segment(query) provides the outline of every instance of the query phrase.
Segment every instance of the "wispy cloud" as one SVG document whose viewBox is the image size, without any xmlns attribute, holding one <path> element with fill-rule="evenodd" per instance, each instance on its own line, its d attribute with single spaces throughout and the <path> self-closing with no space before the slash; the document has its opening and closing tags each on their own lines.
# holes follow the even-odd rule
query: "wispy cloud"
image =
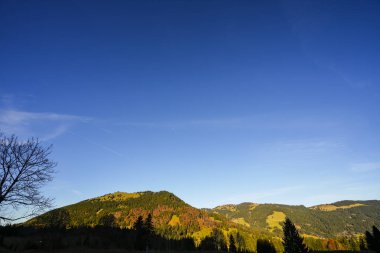
<svg viewBox="0 0 380 253">
<path fill-rule="evenodd" d="M 96 146 L 104 150 L 120 157 L 124 157 L 124 154 L 123 154 L 108 146 L 97 142 L 82 136 L 82 135 L 77 134 L 71 131 L 69 133 L 84 141 L 85 142 L 94 146 Z"/>
<path fill-rule="evenodd" d="M 297 140 L 290 140 L 279 142 L 274 143 L 273 146 L 278 150 L 283 150 L 295 152 L 322 152 L 335 149 L 339 149 L 344 148 L 343 144 L 335 141 L 324 139 L 299 139 Z"/>
<path fill-rule="evenodd" d="M 10 134 L 15 134 L 21 138 L 38 137 L 40 140 L 45 141 L 56 138 L 66 133 L 74 135 L 87 143 L 101 148 L 106 151 L 123 158 L 124 155 L 110 147 L 74 133 L 71 129 L 75 124 L 82 123 L 87 123 L 93 120 L 88 117 L 66 114 L 62 114 L 47 112 L 31 112 L 12 109 L 0 109 L 0 131 Z"/>
<path fill-rule="evenodd" d="M 365 172 L 377 170 L 380 170 L 380 162 L 368 162 L 366 163 L 357 163 L 352 165 L 351 170 L 355 172 Z"/>
<path fill-rule="evenodd" d="M 330 129 L 335 127 L 339 127 L 340 123 L 336 119 L 324 118 L 326 119 L 321 118 L 305 117 L 289 116 L 285 117 L 281 114 L 256 114 L 258 115 L 239 116 L 212 118 L 184 119 L 161 121 L 130 121 L 120 122 L 112 120 L 107 120 L 107 123 L 112 122 L 114 126 L 132 127 L 141 128 L 183 129 L 194 128 L 225 128 L 254 129 L 275 130 L 282 129 L 280 130 L 299 129 Z"/>
<path fill-rule="evenodd" d="M 350 77 L 348 72 L 344 72 L 340 70 L 334 65 L 331 64 L 327 66 L 327 68 L 337 75 L 347 84 L 353 88 L 366 88 L 372 86 L 373 84 L 371 80 L 365 80 L 355 81 Z"/>
<path fill-rule="evenodd" d="M 47 112 L 34 112 L 22 111 L 11 109 L 2 109 L 0 112 L 0 130 L 6 133 L 11 134 L 15 134 L 21 137 L 25 137 L 34 136 L 38 137 L 42 140 L 47 140 L 55 138 L 65 133 L 73 124 L 81 122 L 83 123 L 88 122 L 90 118 L 79 116 L 66 114 L 62 114 Z"/>
<path fill-rule="evenodd" d="M 0 118 L 0 122 L 6 122 L 11 125 L 22 124 L 28 123 L 29 121 L 38 120 L 62 121 L 70 121 L 75 120 L 86 121 L 90 119 L 78 116 L 77 116 L 65 114 L 49 113 L 41 113 L 31 112 L 12 110 L 0 110 L 1 115 Z"/>
<path fill-rule="evenodd" d="M 222 128 L 224 127 L 228 128 L 233 127 L 241 127 L 246 120 L 246 118 L 227 118 L 223 119 L 205 119 L 183 120 L 164 121 L 158 122 L 125 122 L 117 123 L 114 125 L 123 126 L 137 127 L 150 128 L 162 128 L 173 129 L 183 128 L 214 127 L 212 128 L 218 127 Z"/>
</svg>

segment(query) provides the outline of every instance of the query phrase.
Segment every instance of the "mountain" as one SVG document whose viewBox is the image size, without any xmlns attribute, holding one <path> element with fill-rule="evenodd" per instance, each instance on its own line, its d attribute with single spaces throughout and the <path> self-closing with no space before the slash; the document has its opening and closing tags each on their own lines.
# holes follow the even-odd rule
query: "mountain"
<svg viewBox="0 0 380 253">
<path fill-rule="evenodd" d="M 380 226 L 380 201 L 375 200 L 367 201 L 349 201 L 347 200 L 334 203 L 309 207 L 272 204 L 243 203 L 236 205 L 224 205 L 211 209 L 206 210 L 210 213 L 215 213 L 224 215 L 233 222 L 252 228 L 264 228 L 276 234 L 281 234 L 281 224 L 285 217 L 289 217 L 297 226 L 303 236 L 310 236 L 322 238 L 332 238 L 362 234 L 367 230 L 369 230 L 373 225 Z"/>
<path fill-rule="evenodd" d="M 176 238 L 193 237 L 198 244 L 202 238 L 211 233 L 212 229 L 218 226 L 218 222 L 205 211 L 192 207 L 170 192 L 165 191 L 155 192 L 148 191 L 133 193 L 118 192 L 82 201 L 78 203 L 53 210 L 32 219 L 26 222 L 27 225 L 38 226 L 43 226 L 56 225 L 68 227 L 86 226 L 93 227 L 97 225 L 104 225 L 106 218 L 111 216 L 113 220 L 111 223 L 119 227 L 127 228 L 131 228 L 140 215 L 146 218 L 150 212 L 154 218 L 152 220 L 157 233 L 172 238 Z M 229 226 L 234 227 L 233 222 Z"/>
<path fill-rule="evenodd" d="M 309 247 L 316 250 L 327 249 L 356 249 L 359 245 L 358 236 L 363 234 L 366 230 L 370 230 L 373 225 L 380 226 L 380 201 L 375 200 L 369 201 L 343 201 L 310 207 L 275 204 L 260 204 L 247 202 L 235 205 L 224 205 L 209 209 L 198 209 L 191 206 L 170 192 L 165 191 L 155 192 L 148 191 L 132 193 L 118 192 L 82 201 L 78 203 L 53 210 L 27 221 L 24 225 L 37 227 L 54 225 L 68 228 L 82 226 L 94 227 L 98 225 L 113 226 L 124 228 L 132 228 L 134 223 L 140 215 L 146 218 L 151 212 L 154 228 L 156 233 L 167 238 L 177 239 L 186 238 L 193 238 L 197 246 L 204 238 L 212 234 L 215 229 L 221 230 L 226 238 L 231 234 L 242 237 L 244 248 L 250 250 L 255 250 L 257 238 L 270 239 L 277 249 L 281 249 L 282 223 L 286 216 L 292 220 L 300 231 Z"/>
</svg>

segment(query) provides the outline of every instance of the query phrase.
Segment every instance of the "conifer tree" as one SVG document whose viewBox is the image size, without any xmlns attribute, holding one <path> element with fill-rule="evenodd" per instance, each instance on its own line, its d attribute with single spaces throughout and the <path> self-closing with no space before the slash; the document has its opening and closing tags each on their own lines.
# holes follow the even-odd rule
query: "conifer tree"
<svg viewBox="0 0 380 253">
<path fill-rule="evenodd" d="M 200 245 L 200 249 L 206 251 L 228 251 L 227 245 L 225 240 L 224 235 L 219 229 L 215 228 L 214 228 L 212 233 L 211 235 L 206 237 L 201 241 Z"/>
<path fill-rule="evenodd" d="M 258 239 L 257 242 L 257 253 L 276 253 L 276 251 L 273 245 L 269 240 L 265 239 Z"/>
<path fill-rule="evenodd" d="M 230 245 L 229 246 L 229 252 L 237 252 L 237 248 L 236 247 L 234 238 L 232 234 L 231 234 L 229 238 Z"/>
<path fill-rule="evenodd" d="M 140 217 L 139 215 L 133 226 L 133 229 L 137 231 L 141 231 L 143 227 L 143 218 L 140 214 Z"/>
<path fill-rule="evenodd" d="M 153 234 L 154 230 L 153 224 L 152 221 L 152 215 L 149 213 L 144 223 L 144 228 L 147 234 Z"/>
<path fill-rule="evenodd" d="M 133 228 L 136 232 L 135 249 L 140 250 L 144 250 L 145 248 L 146 242 L 145 244 L 144 226 L 143 217 L 140 215 L 133 225 Z"/>
<path fill-rule="evenodd" d="M 216 251 L 217 249 L 216 247 L 214 238 L 211 236 L 207 236 L 200 242 L 199 249 L 202 251 Z"/>
<path fill-rule="evenodd" d="M 283 225 L 283 239 L 284 253 L 308 253 L 309 251 L 305 244 L 303 243 L 303 239 L 299 234 L 294 224 L 293 224 L 289 218 L 286 218 L 286 219 Z"/>
<path fill-rule="evenodd" d="M 144 234 L 145 240 L 145 244 L 146 248 L 150 248 L 151 246 L 153 237 L 154 229 L 152 222 L 152 215 L 149 213 L 143 225 Z"/>
</svg>

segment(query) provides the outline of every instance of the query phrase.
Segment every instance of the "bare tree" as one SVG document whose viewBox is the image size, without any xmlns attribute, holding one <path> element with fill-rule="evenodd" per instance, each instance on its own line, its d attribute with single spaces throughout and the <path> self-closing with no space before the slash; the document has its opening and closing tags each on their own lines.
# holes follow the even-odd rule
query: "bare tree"
<svg viewBox="0 0 380 253">
<path fill-rule="evenodd" d="M 25 141 L 19 141 L 15 135 L 9 136 L 0 133 L 0 221 L 14 221 L 35 215 L 47 208 L 51 207 L 52 203 L 52 199 L 45 197 L 41 194 L 41 189 L 47 182 L 51 181 L 54 173 L 55 162 L 49 159 L 51 151 L 51 146 L 45 147 L 36 139 L 32 138 Z"/>
</svg>

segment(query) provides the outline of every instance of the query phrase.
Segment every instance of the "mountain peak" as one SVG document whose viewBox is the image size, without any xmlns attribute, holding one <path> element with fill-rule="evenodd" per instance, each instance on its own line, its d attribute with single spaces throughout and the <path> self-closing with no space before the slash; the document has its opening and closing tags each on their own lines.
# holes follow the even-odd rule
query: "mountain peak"
<svg viewBox="0 0 380 253">
<path fill-rule="evenodd" d="M 131 193 L 119 191 L 113 193 L 109 193 L 101 196 L 89 199 L 89 201 L 114 201 L 118 202 L 123 201 L 127 201 L 143 197 L 148 198 L 157 198 L 169 200 L 177 202 L 181 202 L 186 203 L 183 201 L 174 194 L 170 192 L 163 190 L 164 191 L 152 192 L 154 191 L 149 191 L 133 192 Z"/>
<path fill-rule="evenodd" d="M 145 193 L 143 192 L 130 193 L 117 191 L 117 192 L 106 194 L 102 196 L 91 199 L 91 200 L 108 201 L 124 201 L 133 198 L 138 198 Z"/>
</svg>

